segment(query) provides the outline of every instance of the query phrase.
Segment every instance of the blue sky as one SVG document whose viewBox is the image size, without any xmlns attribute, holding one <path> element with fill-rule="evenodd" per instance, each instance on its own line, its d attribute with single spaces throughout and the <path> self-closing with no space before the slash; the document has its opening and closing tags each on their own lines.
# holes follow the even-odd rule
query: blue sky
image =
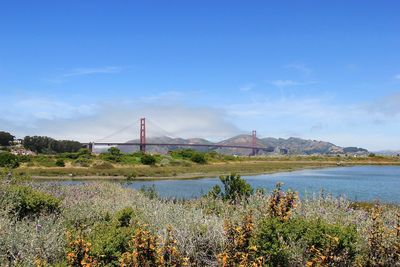
<svg viewBox="0 0 400 267">
<path fill-rule="evenodd" d="M 389 149 L 400 149 L 399 137 L 400 131 L 400 1 L 298 1 L 225 1 L 221 0 L 161 1 L 1 1 L 0 6 L 0 129 L 10 131 L 19 137 L 37 134 L 88 141 L 100 139 L 132 123 L 126 131 L 112 137 L 110 141 L 124 141 L 138 137 L 137 121 L 142 116 L 149 118 L 149 135 L 167 134 L 177 137 L 201 137 L 217 140 L 256 129 L 260 137 L 297 137 L 329 141 L 342 146 L 361 146 L 372 150 Z"/>
</svg>

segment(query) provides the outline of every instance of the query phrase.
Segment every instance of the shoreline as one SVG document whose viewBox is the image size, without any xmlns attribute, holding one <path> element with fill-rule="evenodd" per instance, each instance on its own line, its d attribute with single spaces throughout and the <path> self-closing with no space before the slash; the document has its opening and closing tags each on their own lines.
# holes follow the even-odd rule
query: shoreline
<svg viewBox="0 0 400 267">
<path fill-rule="evenodd" d="M 184 173 L 176 175 L 162 176 L 139 176 L 130 179 L 123 175 L 53 175 L 55 176 L 47 175 L 32 175 L 32 181 L 47 181 L 51 180 L 54 181 L 58 180 L 69 181 L 140 181 L 146 181 L 169 180 L 191 180 L 213 178 L 217 178 L 222 175 L 227 175 L 232 172 L 218 171 L 220 172 L 204 172 Z M 288 164 L 287 168 L 265 171 L 241 172 L 235 172 L 243 176 L 253 176 L 267 174 L 281 173 L 305 170 L 332 168 L 363 166 L 400 166 L 400 164 L 391 162 L 383 163 L 352 163 L 340 164 L 326 163 L 317 166 L 317 165 L 293 167 Z"/>
</svg>

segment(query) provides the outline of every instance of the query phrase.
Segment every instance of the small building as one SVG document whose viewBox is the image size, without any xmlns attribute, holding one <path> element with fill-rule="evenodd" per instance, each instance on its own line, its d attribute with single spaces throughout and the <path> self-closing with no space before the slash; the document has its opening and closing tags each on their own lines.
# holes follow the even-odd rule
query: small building
<svg viewBox="0 0 400 267">
<path fill-rule="evenodd" d="M 31 156 L 35 156 L 36 154 L 36 153 L 30 150 L 29 150 L 22 148 L 15 148 L 17 149 L 12 149 L 11 154 L 18 155 Z"/>
</svg>

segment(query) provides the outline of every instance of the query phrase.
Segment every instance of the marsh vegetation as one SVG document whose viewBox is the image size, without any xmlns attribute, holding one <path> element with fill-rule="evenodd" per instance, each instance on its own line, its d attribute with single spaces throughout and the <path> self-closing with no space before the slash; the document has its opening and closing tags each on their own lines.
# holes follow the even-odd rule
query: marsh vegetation
<svg viewBox="0 0 400 267">
<path fill-rule="evenodd" d="M 29 177 L 6 172 L 2 176 L 0 199 L 0 265 L 23 266 L 241 266 L 393 266 L 399 265 L 400 235 L 400 208 L 396 205 L 382 205 L 378 203 L 366 203 L 356 204 L 343 198 L 336 198 L 324 193 L 300 199 L 296 191 L 282 191 L 279 184 L 271 193 L 254 189 L 238 176 L 221 177 L 225 185 L 218 190 L 195 200 L 159 199 L 154 189 L 144 188 L 138 191 L 124 188 L 114 183 L 95 182 L 73 186 L 61 186 L 50 183 L 29 183 Z"/>
</svg>

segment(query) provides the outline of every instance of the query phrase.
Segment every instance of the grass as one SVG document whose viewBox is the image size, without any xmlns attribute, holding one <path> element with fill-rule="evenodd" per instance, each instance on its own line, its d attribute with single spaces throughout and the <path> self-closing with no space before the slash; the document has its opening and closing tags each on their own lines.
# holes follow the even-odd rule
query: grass
<svg viewBox="0 0 400 267">
<path fill-rule="evenodd" d="M 88 168 L 80 167 L 27 167 L 22 167 L 16 170 L 18 173 L 31 175 L 32 177 L 75 178 L 81 177 L 86 178 L 90 177 L 95 178 L 108 177 L 116 179 L 125 177 L 133 174 L 138 179 L 163 178 L 194 178 L 216 176 L 233 172 L 244 175 L 285 171 L 290 171 L 307 168 L 318 168 L 323 167 L 336 166 L 336 164 L 329 162 L 280 162 L 256 161 L 248 162 L 245 161 L 241 162 L 236 162 L 209 164 L 192 164 L 189 166 L 147 166 L 140 165 L 136 166 L 119 166 L 111 168 L 102 169 L 89 167 Z"/>
<path fill-rule="evenodd" d="M 16 170 L 20 173 L 30 175 L 35 178 L 42 179 L 50 178 L 69 179 L 77 179 L 81 178 L 88 179 L 124 179 L 129 176 L 138 179 L 183 179 L 198 178 L 223 175 L 232 172 L 244 175 L 289 171 L 310 168 L 318 168 L 338 166 L 373 165 L 400 165 L 400 159 L 396 157 L 360 157 L 356 158 L 352 157 L 304 156 L 282 157 L 257 157 L 253 158 L 243 157 L 236 158 L 229 160 L 209 160 L 207 164 L 199 164 L 183 160 L 170 159 L 165 156 L 158 156 L 156 165 L 148 166 L 140 164 L 137 157 L 132 157 L 133 163 L 129 161 L 129 157 L 122 157 L 123 162 L 115 162 L 92 160 L 94 162 L 87 167 L 75 166 L 66 160 L 66 167 L 54 167 L 55 159 L 49 159 L 45 160 L 43 156 L 39 156 L 37 162 L 34 158 L 35 164 L 24 164 Z M 40 162 L 46 162 L 42 166 Z"/>
</svg>

